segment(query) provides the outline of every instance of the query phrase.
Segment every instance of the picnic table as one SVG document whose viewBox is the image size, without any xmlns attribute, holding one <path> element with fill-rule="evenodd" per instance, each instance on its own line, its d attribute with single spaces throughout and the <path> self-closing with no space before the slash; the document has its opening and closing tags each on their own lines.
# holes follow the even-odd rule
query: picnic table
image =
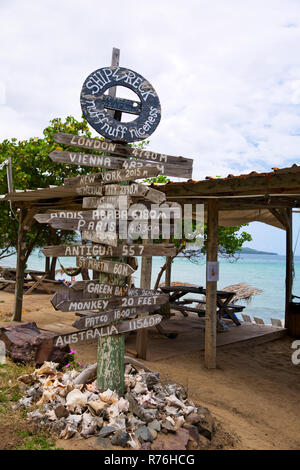
<svg viewBox="0 0 300 470">
<path fill-rule="evenodd" d="M 159 288 L 165 293 L 169 293 L 169 297 L 170 307 L 180 311 L 185 316 L 187 316 L 189 312 L 197 313 L 199 317 L 205 317 L 205 309 L 206 301 L 193 298 L 182 298 L 187 294 L 199 294 L 206 295 L 206 289 L 202 286 L 192 286 L 178 285 L 176 286 L 163 286 Z M 234 314 L 241 311 L 246 307 L 231 303 L 236 293 L 219 290 L 217 292 L 217 310 L 218 322 L 222 317 L 229 318 L 238 326 L 242 324 Z M 196 307 L 192 307 L 189 305 L 196 302 L 201 305 L 205 308 Z"/>
<path fill-rule="evenodd" d="M 24 272 L 25 275 L 24 280 L 24 285 L 34 282 L 26 291 L 25 294 L 26 296 L 38 287 L 42 287 L 50 294 L 54 293 L 53 292 L 47 284 L 50 280 L 46 280 L 47 272 L 30 269 L 26 269 Z M 2 290 L 9 285 L 15 284 L 16 280 L 16 268 L 10 267 L 1 266 L 1 272 L 2 276 L 0 279 L 0 290 Z M 57 281 L 50 281 L 56 283 Z"/>
</svg>

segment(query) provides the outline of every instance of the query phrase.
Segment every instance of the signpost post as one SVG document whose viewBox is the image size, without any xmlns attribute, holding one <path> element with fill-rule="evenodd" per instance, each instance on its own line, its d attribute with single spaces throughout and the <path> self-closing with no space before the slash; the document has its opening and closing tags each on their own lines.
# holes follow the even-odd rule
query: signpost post
<svg viewBox="0 0 300 470">
<path fill-rule="evenodd" d="M 64 185 L 74 187 L 78 195 L 83 195 L 83 211 L 64 210 L 35 215 L 39 223 L 48 223 L 54 228 L 80 231 L 84 240 L 89 240 L 93 244 L 66 246 L 49 246 L 42 249 L 46 256 L 76 256 L 77 266 L 99 272 L 99 279 L 75 282 L 71 287 L 57 291 L 51 301 L 55 309 L 65 312 L 78 311 L 79 318 L 72 324 L 80 331 L 66 335 L 58 335 L 54 341 L 57 346 L 98 338 L 97 373 L 97 384 L 100 389 L 111 389 L 122 395 L 124 391 L 124 333 L 158 325 L 163 316 L 157 314 L 147 315 L 169 301 L 169 296 L 150 288 L 152 256 L 175 256 L 176 250 L 172 243 L 148 244 L 149 233 L 154 239 L 154 228 L 163 233 L 166 226 L 164 219 L 155 221 L 149 232 L 149 216 L 161 212 L 151 206 L 151 212 L 145 205 L 139 217 L 133 200 L 146 200 L 148 204 L 162 204 L 166 199 L 165 193 L 134 181 L 164 174 L 190 178 L 192 174 L 192 159 L 171 156 L 128 146 L 129 142 L 143 140 L 152 134 L 159 123 L 161 114 L 160 103 L 157 95 L 150 83 L 137 73 L 119 66 L 119 49 L 113 49 L 111 66 L 99 69 L 88 76 L 83 85 L 81 95 L 82 112 L 88 121 L 106 140 L 94 139 L 59 133 L 54 136 L 58 143 L 101 151 L 102 155 L 65 151 L 51 153 L 50 158 L 54 161 L 76 165 L 103 168 L 101 172 L 65 179 Z M 141 256 L 143 260 L 141 288 L 131 288 L 131 276 L 137 267 L 134 256 Z M 116 98 L 116 86 L 126 86 L 138 95 L 139 101 Z M 137 116 L 133 121 L 125 123 L 121 121 L 123 111 Z M 166 203 L 162 209 L 161 214 L 169 217 L 173 209 Z M 124 239 L 121 227 L 130 220 L 133 224 L 126 232 Z M 140 349 L 146 351 L 142 341 L 145 336 L 139 335 Z M 143 238 L 143 242 L 131 243 L 134 238 Z"/>
</svg>

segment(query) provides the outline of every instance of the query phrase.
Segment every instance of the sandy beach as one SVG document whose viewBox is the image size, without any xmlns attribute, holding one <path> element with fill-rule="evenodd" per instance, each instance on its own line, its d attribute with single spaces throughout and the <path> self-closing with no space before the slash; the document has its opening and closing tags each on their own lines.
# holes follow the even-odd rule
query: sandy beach
<svg viewBox="0 0 300 470">
<path fill-rule="evenodd" d="M 300 378 L 300 366 L 293 365 L 291 361 L 291 338 L 285 337 L 278 340 L 254 346 L 231 345 L 217 348 L 217 370 L 204 369 L 204 351 L 196 351 L 153 362 L 147 361 L 147 366 L 155 371 L 159 371 L 163 379 L 180 383 L 187 389 L 189 397 L 197 404 L 209 408 L 218 421 L 223 438 L 220 447 L 231 449 L 300 449 L 300 410 L 299 406 Z M 55 310 L 50 303 L 50 295 L 42 294 L 24 295 L 23 314 L 23 322 L 34 321 L 42 328 L 48 324 L 62 321 L 71 324 L 74 319 L 74 313 L 63 313 Z M 0 292 L 0 326 L 7 325 L 11 318 L 14 299 L 13 292 Z M 89 342 L 76 345 L 78 359 L 85 364 L 95 362 L 97 350 L 96 342 Z M 73 439 L 59 443 L 59 447 L 78 448 Z M 79 448 L 92 448 L 92 439 L 80 441 Z"/>
</svg>

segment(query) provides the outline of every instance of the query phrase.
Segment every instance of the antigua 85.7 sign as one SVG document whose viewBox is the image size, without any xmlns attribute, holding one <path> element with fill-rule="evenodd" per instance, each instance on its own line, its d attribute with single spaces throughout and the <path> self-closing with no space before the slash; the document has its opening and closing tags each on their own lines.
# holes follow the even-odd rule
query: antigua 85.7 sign
<svg viewBox="0 0 300 470">
<path fill-rule="evenodd" d="M 91 126 L 99 133 L 106 138 L 114 141 L 133 142 L 146 139 L 152 134 L 160 122 L 161 112 L 160 102 L 155 90 L 149 82 L 139 74 L 131 70 L 121 67 L 115 67 L 111 66 L 98 69 L 89 75 L 86 79 L 83 85 L 80 98 L 82 110 L 85 117 Z M 105 93 L 109 88 L 123 86 L 130 89 L 138 96 L 139 100 L 135 101 L 122 98 L 113 97 Z M 135 120 L 128 122 L 121 122 L 110 115 L 112 110 L 137 115 Z"/>
</svg>

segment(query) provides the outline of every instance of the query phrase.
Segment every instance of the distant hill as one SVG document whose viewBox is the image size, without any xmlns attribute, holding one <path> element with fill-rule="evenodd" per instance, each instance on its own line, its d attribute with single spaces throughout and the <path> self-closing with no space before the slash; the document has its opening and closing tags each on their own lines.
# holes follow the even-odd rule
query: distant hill
<svg viewBox="0 0 300 470">
<path fill-rule="evenodd" d="M 278 253 L 271 252 L 261 251 L 246 247 L 244 247 L 243 249 L 242 247 L 241 253 L 246 254 L 264 255 L 278 255 Z"/>
</svg>

